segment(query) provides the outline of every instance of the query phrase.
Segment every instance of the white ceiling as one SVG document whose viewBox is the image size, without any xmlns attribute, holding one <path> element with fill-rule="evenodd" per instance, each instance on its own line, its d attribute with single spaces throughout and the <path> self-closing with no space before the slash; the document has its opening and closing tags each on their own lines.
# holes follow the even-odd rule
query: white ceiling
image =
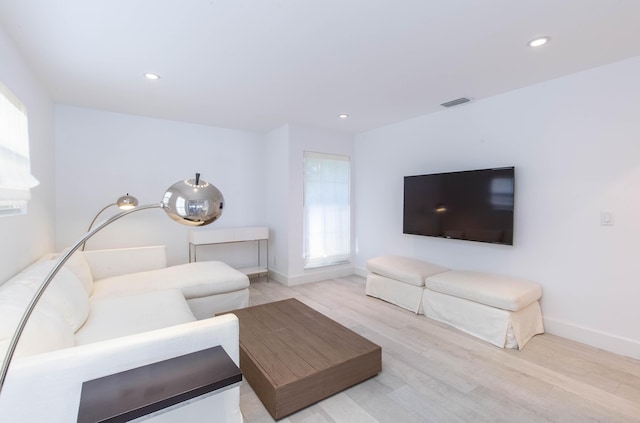
<svg viewBox="0 0 640 423">
<path fill-rule="evenodd" d="M 640 0 L 185 0 L 0 0 L 0 25 L 13 40 L 37 76 L 57 103 L 254 131 L 268 131 L 289 122 L 348 132 L 359 132 L 443 109 L 439 104 L 463 96 L 483 98 L 640 54 Z M 537 49 L 528 48 L 527 41 L 540 34 L 553 37 L 547 46 Z M 145 72 L 157 72 L 162 79 L 152 82 L 142 77 Z M 336 116 L 347 112 L 351 118 L 342 121 Z"/>
</svg>

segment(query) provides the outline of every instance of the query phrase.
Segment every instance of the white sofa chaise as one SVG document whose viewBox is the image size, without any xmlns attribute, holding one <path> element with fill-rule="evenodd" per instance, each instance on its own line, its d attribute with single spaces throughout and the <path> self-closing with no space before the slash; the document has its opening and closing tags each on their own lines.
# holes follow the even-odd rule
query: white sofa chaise
<svg viewBox="0 0 640 423">
<path fill-rule="evenodd" d="M 195 317 L 200 320 L 224 312 L 245 307 L 249 305 L 249 279 L 245 274 L 220 261 L 204 261 L 171 266 L 167 266 L 166 250 L 164 246 L 85 251 L 81 254 L 89 268 L 93 279 L 93 291 L 90 297 L 95 300 L 160 290 L 177 289 L 181 291 Z M 68 263 L 76 268 L 83 266 L 74 255 L 74 263 Z"/>
<path fill-rule="evenodd" d="M 142 248 L 77 252 L 58 273 L 36 307 L 21 338 L 0 396 L 0 416 L 3 421 L 76 421 L 83 382 L 186 354 L 221 345 L 235 363 L 239 365 L 239 330 L 237 318 L 233 315 L 213 317 L 213 314 L 247 306 L 249 280 L 245 275 L 221 262 L 204 262 L 167 267 L 164 247 Z M 0 360 L 4 357 L 11 336 L 27 304 L 54 264 L 54 260 L 43 260 L 33 264 L 0 286 Z M 165 414 L 160 414 L 148 421 L 201 421 L 203 411 L 212 422 L 243 422 L 239 404 L 239 386 L 200 398 Z"/>
<path fill-rule="evenodd" d="M 530 281 L 499 275 L 470 271 L 451 270 L 428 262 L 397 256 L 384 256 L 371 259 L 367 262 L 368 273 L 366 285 L 366 294 L 392 303 L 417 313 L 450 325 L 502 348 L 522 348 L 533 336 L 544 332 L 542 317 L 539 302 L 542 292 L 540 285 Z"/>
</svg>

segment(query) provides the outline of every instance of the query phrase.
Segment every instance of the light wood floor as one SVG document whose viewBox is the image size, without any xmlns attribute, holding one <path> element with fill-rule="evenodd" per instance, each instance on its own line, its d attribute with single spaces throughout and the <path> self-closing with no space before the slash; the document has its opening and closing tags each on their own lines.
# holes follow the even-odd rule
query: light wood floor
<svg viewBox="0 0 640 423">
<path fill-rule="evenodd" d="M 379 375 L 281 420 L 286 423 L 317 422 L 397 422 L 640 422 L 640 361 L 620 356 L 549 334 L 535 336 L 522 351 L 501 349 L 442 324 L 365 295 L 364 290 L 365 280 L 358 275 L 292 287 L 288 287 L 261 279 L 253 279 L 251 283 L 251 304 L 258 304 L 294 297 L 381 346 L 383 353 L 383 370 Z M 274 421 L 245 380 L 241 386 L 241 408 L 246 423 Z"/>
</svg>

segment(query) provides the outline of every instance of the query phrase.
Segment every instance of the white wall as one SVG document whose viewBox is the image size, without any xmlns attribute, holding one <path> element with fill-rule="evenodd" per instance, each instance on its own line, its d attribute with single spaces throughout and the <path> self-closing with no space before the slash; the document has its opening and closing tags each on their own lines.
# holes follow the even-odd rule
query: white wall
<svg viewBox="0 0 640 423">
<path fill-rule="evenodd" d="M 304 270 L 303 249 L 303 151 L 312 151 L 345 155 L 353 158 L 354 137 L 348 134 L 297 125 L 286 125 L 267 135 L 269 171 L 269 182 L 267 186 L 269 202 L 268 213 L 274 234 L 274 252 L 271 261 L 271 277 L 283 284 L 294 285 L 353 273 L 353 265 L 334 266 L 318 269 Z"/>
<path fill-rule="evenodd" d="M 31 166 L 32 174 L 40 181 L 40 185 L 32 190 L 32 199 L 28 206 L 27 215 L 3 217 L 0 219 L 0 284 L 42 255 L 53 250 L 54 242 L 54 212 L 55 206 L 54 185 L 53 105 L 47 93 L 43 90 L 18 52 L 1 27 L 0 30 L 0 79 L 22 102 L 28 108 Z"/>
<path fill-rule="evenodd" d="M 476 269 L 527 278 L 542 283 L 544 291 L 542 305 L 547 331 L 640 359 L 640 263 L 637 246 L 640 239 L 640 87 L 640 58 L 634 58 L 480 101 L 360 134 L 356 138 L 357 268 L 362 272 L 367 259 L 383 254 L 396 253 L 428 260 L 455 268 Z M 516 214 L 514 247 L 402 234 L 403 176 L 409 175 L 511 165 L 516 167 Z M 600 226 L 600 213 L 605 210 L 614 211 L 614 226 Z"/>
<path fill-rule="evenodd" d="M 159 204 L 166 189 L 178 180 L 195 177 L 195 172 L 201 172 L 201 178 L 215 184 L 222 192 L 225 199 L 224 213 L 219 220 L 201 230 L 218 227 L 229 227 L 266 225 L 264 210 L 264 175 L 266 170 L 264 136 L 256 133 L 120 114 L 67 106 L 55 106 L 56 134 L 57 233 L 56 242 L 58 250 L 68 246 L 84 235 L 91 220 L 100 209 L 126 193 L 136 196 L 142 204 Z M 160 210 L 145 210 L 128 216 L 104 229 L 87 243 L 87 249 L 110 248 L 164 244 L 168 247 L 169 262 L 173 264 L 188 262 L 188 232 L 191 228 L 175 223 Z M 102 215 L 104 219 L 120 210 L 113 206 Z"/>
<path fill-rule="evenodd" d="M 300 283 L 352 272 L 352 266 L 305 272 L 303 268 L 302 245 L 302 161 L 304 149 L 353 156 L 353 135 L 344 134 L 289 124 L 268 134 L 260 134 L 59 105 L 55 107 L 56 129 L 57 196 L 57 250 L 69 246 L 84 234 L 90 221 L 100 209 L 126 193 L 136 196 L 142 204 L 159 203 L 168 186 L 199 171 L 203 178 L 215 184 L 225 195 L 225 212 L 211 227 L 227 227 L 264 225 L 270 227 L 270 266 L 276 279 L 287 284 Z M 171 264 L 188 261 L 188 228 L 174 223 L 160 211 L 146 210 L 127 217 L 113 224 L 88 241 L 87 249 L 166 244 Z M 241 256 L 253 258 L 250 246 L 234 246 L 227 249 L 227 257 L 218 246 L 208 251 L 199 248 L 197 257 L 222 259 L 233 265 L 252 265 L 238 261 Z M 103 214 L 100 220 L 116 213 L 119 209 L 112 207 Z"/>
<path fill-rule="evenodd" d="M 264 205 L 266 217 L 270 227 L 269 254 L 269 267 L 272 277 L 281 281 L 286 280 L 289 267 L 289 221 L 291 213 L 289 205 L 289 126 L 285 125 L 270 132 L 266 136 L 266 161 L 267 165 L 266 182 L 267 199 Z"/>
</svg>

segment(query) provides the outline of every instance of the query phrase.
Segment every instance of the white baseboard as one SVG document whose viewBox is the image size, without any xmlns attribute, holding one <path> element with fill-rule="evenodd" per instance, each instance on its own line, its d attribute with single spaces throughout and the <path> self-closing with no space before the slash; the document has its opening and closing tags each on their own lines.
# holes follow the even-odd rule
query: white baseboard
<svg viewBox="0 0 640 423">
<path fill-rule="evenodd" d="M 309 270 L 304 273 L 305 274 L 291 276 L 287 276 L 281 273 L 269 270 L 269 279 L 273 280 L 286 286 L 292 286 L 335 278 L 348 276 L 354 274 L 354 269 L 353 265 L 349 264 Z"/>
<path fill-rule="evenodd" d="M 274 281 L 275 281 L 283 285 L 287 286 L 287 280 L 288 278 L 283 274 L 279 272 L 269 269 L 268 272 L 268 279 Z"/>
<path fill-rule="evenodd" d="M 640 359 L 640 341 L 634 340 L 603 332 L 556 319 L 548 317 L 543 317 L 545 329 L 545 332 L 556 335 L 576 341 L 598 348 L 636 359 Z"/>
<path fill-rule="evenodd" d="M 367 269 L 365 268 L 358 267 L 354 267 L 354 273 L 359 276 L 366 277 L 368 274 L 369 273 Z"/>
</svg>

